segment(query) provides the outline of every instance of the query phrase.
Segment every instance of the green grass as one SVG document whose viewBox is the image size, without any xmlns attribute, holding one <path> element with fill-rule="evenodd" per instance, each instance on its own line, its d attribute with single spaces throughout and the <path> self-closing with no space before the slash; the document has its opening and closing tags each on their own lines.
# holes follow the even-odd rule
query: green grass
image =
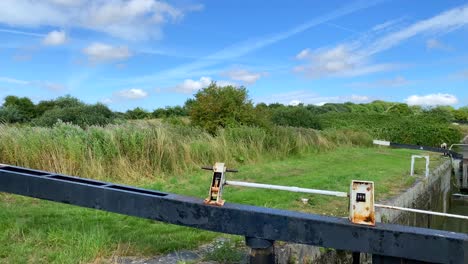
<svg viewBox="0 0 468 264">
<path fill-rule="evenodd" d="M 12 195 L 0 194 L 0 263 L 73 263 L 104 262 L 116 255 L 133 255 L 150 256 L 180 249 L 195 248 L 214 239 L 222 234 L 165 224 L 143 219 L 103 212 Z M 415 178 L 409 178 L 410 157 L 415 151 L 378 148 L 357 148 L 345 147 L 333 151 L 318 153 L 310 153 L 281 160 L 270 161 L 255 165 L 244 165 L 239 167 L 240 173 L 227 175 L 231 179 L 343 191 L 347 191 L 351 179 L 372 180 L 376 185 L 376 200 L 383 199 L 396 194 L 413 183 Z M 229 202 L 239 203 L 341 216 L 346 216 L 346 199 L 275 191 L 230 187 L 226 187 L 224 198 Z M 209 172 L 200 171 L 195 173 L 173 177 L 158 178 L 153 184 L 145 187 L 202 198 L 207 196 L 211 176 Z M 432 156 L 432 167 L 441 163 L 440 156 Z M 417 163 L 417 173 L 422 175 L 424 165 L 422 161 Z M 298 200 L 302 197 L 310 198 L 309 204 L 305 205 Z"/>
</svg>

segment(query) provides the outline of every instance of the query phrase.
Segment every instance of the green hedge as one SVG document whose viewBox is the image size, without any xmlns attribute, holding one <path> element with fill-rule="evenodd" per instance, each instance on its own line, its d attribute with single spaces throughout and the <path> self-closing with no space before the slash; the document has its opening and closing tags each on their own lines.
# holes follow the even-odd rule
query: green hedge
<svg viewBox="0 0 468 264">
<path fill-rule="evenodd" d="M 375 138 L 401 143 L 434 146 L 439 146 L 443 143 L 458 143 L 462 137 L 462 134 L 458 127 L 452 125 L 441 118 L 423 114 L 419 115 L 405 116 L 390 114 L 370 114 L 348 113 L 328 113 L 319 116 L 320 126 L 324 129 L 342 129 L 363 130 L 368 132 Z"/>
</svg>

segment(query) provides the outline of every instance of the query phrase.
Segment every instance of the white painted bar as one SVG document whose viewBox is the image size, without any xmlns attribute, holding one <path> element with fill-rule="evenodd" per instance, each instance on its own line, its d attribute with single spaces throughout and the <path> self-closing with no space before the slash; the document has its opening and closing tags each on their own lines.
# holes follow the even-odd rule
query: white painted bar
<svg viewBox="0 0 468 264">
<path fill-rule="evenodd" d="M 452 144 L 449 148 L 449 150 L 453 150 L 451 149 L 455 146 L 468 146 L 468 144 Z"/>
<path fill-rule="evenodd" d="M 468 220 L 468 216 L 451 214 L 436 212 L 423 210 L 417 209 L 409 208 L 394 206 L 389 205 L 375 204 L 375 207 L 404 211 L 433 215 L 449 217 L 453 218 L 457 218 L 461 219 Z"/>
<path fill-rule="evenodd" d="M 323 190 L 312 189 L 296 187 L 286 186 L 275 185 L 265 184 L 253 183 L 237 181 L 226 181 L 225 183 L 226 185 L 237 186 L 245 187 L 258 188 L 266 189 L 279 190 L 294 192 L 325 195 L 341 197 L 348 197 L 348 193 L 344 192 L 331 191 Z"/>
<path fill-rule="evenodd" d="M 389 141 L 377 140 L 373 140 L 373 144 L 376 145 L 386 146 L 390 146 L 391 142 Z"/>
</svg>

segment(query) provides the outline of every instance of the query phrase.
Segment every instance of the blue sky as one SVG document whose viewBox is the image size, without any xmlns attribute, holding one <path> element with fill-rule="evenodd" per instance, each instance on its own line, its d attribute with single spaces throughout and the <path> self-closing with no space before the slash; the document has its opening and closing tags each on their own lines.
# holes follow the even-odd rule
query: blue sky
<svg viewBox="0 0 468 264">
<path fill-rule="evenodd" d="M 158 107 L 182 104 L 197 91 L 211 82 L 246 86 L 254 102 L 294 104 L 300 103 L 315 104 L 352 101 L 358 103 L 379 99 L 419 105 L 452 105 L 456 107 L 468 105 L 468 4 L 463 1 L 274 1 L 213 1 L 181 0 L 167 1 L 145 0 L 1 0 L 0 8 L 0 98 L 9 95 L 28 96 L 36 102 L 67 94 L 75 96 L 88 103 L 103 102 L 113 109 L 122 111 L 139 106 L 152 110 Z"/>
</svg>

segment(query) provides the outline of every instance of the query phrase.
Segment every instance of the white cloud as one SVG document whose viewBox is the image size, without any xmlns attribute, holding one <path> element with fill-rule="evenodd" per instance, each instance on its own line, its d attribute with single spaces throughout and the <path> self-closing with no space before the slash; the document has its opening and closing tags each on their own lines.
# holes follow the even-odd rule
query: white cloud
<svg viewBox="0 0 468 264">
<path fill-rule="evenodd" d="M 115 93 L 115 97 L 121 98 L 124 99 L 129 99 L 133 100 L 136 99 L 140 99 L 148 97 L 149 94 L 145 91 L 141 89 L 135 88 L 130 88 L 132 89 L 122 90 Z"/>
<path fill-rule="evenodd" d="M 185 13 L 200 10 L 200 8 L 193 8 L 189 6 L 186 8 L 180 7 L 175 7 L 163 1 L 151 0 L 115 0 L 111 1 L 103 0 L 46 0 L 42 1 L 20 0 L 2 0 L 0 3 L 0 23 L 15 26 L 31 27 L 46 26 L 71 27 L 88 29 L 105 33 L 116 37 L 134 40 L 153 38 L 158 38 L 161 34 L 161 30 L 163 25 L 169 22 L 176 22 L 183 18 Z"/>
<path fill-rule="evenodd" d="M 446 94 L 438 93 L 437 94 L 419 95 L 413 95 L 404 100 L 409 105 L 434 106 L 441 105 L 454 105 L 458 103 L 459 102 L 456 96 L 450 94 Z"/>
<path fill-rule="evenodd" d="M 308 104 L 321 105 L 328 103 L 342 103 L 346 102 L 363 103 L 369 102 L 373 99 L 368 96 L 358 95 L 334 96 L 322 96 L 316 93 L 304 90 L 298 90 L 285 93 L 274 94 L 268 97 L 263 98 L 259 98 L 255 100 L 256 102 L 275 103 L 280 103 L 290 105 L 296 105 L 300 103 Z"/>
<path fill-rule="evenodd" d="M 390 70 L 398 67 L 397 65 L 389 64 L 370 64 L 368 58 L 356 53 L 353 47 L 349 45 L 342 44 L 330 49 L 319 49 L 313 52 L 299 53 L 297 57 L 301 57 L 302 61 L 307 59 L 308 63 L 294 68 L 294 72 L 304 73 L 307 77 L 316 78 L 331 76 L 347 77 L 363 75 L 371 73 Z"/>
<path fill-rule="evenodd" d="M 289 102 L 288 105 L 295 106 L 297 106 L 302 103 L 300 100 L 293 100 Z"/>
<path fill-rule="evenodd" d="M 55 31 L 55 30 L 50 32 L 44 37 L 43 42 L 44 45 L 48 45 L 53 46 L 60 45 L 64 44 L 67 40 L 67 36 L 66 32 L 62 30 L 60 31 Z"/>
<path fill-rule="evenodd" d="M 308 57 L 309 57 L 310 53 L 311 52 L 309 48 L 307 48 L 303 50 L 296 55 L 296 59 L 304 59 Z"/>
<path fill-rule="evenodd" d="M 400 65 L 390 64 L 376 64 L 372 62 L 372 56 L 398 45 L 408 39 L 421 34 L 431 34 L 441 32 L 448 32 L 459 28 L 468 25 L 468 6 L 463 6 L 449 10 L 431 18 L 419 21 L 405 28 L 391 32 L 376 38 L 372 35 L 381 33 L 377 32 L 382 29 L 383 25 L 377 25 L 378 30 L 374 30 L 357 40 L 340 44 L 331 48 L 321 48 L 314 51 L 301 52 L 296 57 L 306 61 L 306 63 L 295 67 L 294 71 L 302 73 L 309 77 L 316 78 L 331 76 L 355 76 L 396 69 Z"/>
<path fill-rule="evenodd" d="M 186 79 L 181 83 L 169 89 L 169 91 L 172 91 L 180 93 L 193 93 L 201 89 L 209 86 L 214 80 L 210 77 L 202 77 L 198 80 Z M 231 85 L 234 86 L 238 86 L 234 83 L 229 81 L 219 80 L 215 83 L 219 86 L 227 86 Z"/>
<path fill-rule="evenodd" d="M 247 84 L 253 84 L 257 81 L 263 76 L 267 76 L 267 73 L 263 72 L 253 72 L 243 69 L 232 69 L 221 74 L 225 76 L 226 76 L 233 80 L 243 82 Z"/>
<path fill-rule="evenodd" d="M 101 43 L 94 43 L 84 49 L 83 53 L 87 55 L 90 62 L 108 62 L 113 61 L 124 60 L 128 58 L 133 55 L 126 46 L 113 46 Z"/>
<path fill-rule="evenodd" d="M 210 77 L 202 77 L 198 80 L 186 79 L 180 84 L 176 85 L 173 89 L 174 91 L 182 93 L 191 93 L 196 92 L 196 91 L 206 87 L 213 81 Z"/>
<path fill-rule="evenodd" d="M 388 79 L 381 79 L 373 81 L 365 82 L 359 82 L 351 83 L 350 86 L 357 87 L 368 88 L 389 87 L 399 87 L 407 85 L 410 83 L 405 77 L 401 76 L 396 76 L 396 77 Z"/>
</svg>

